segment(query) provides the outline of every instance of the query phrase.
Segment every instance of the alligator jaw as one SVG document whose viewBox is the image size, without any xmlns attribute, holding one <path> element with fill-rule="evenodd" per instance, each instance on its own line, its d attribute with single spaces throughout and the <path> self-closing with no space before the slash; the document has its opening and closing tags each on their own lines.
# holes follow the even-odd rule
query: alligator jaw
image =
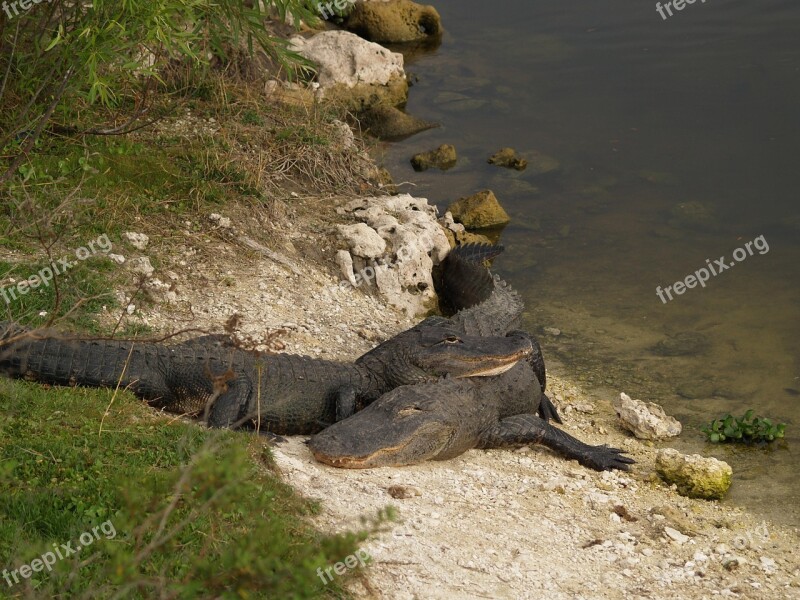
<svg viewBox="0 0 800 600">
<path fill-rule="evenodd" d="M 468 365 L 468 360 L 463 360 L 459 370 L 450 374 L 457 379 L 463 379 L 466 377 L 490 377 L 504 373 L 533 352 L 533 348 L 529 345 L 510 354 L 502 355 L 475 357 L 471 362 L 474 364 Z"/>
<path fill-rule="evenodd" d="M 501 374 L 507 371 L 517 364 L 520 360 L 514 360 L 516 361 L 501 365 L 476 372 L 461 377 L 485 377 L 497 375 Z"/>
<path fill-rule="evenodd" d="M 403 443 L 393 446 L 384 447 L 363 456 L 345 455 L 333 456 L 312 450 L 313 455 L 318 462 L 337 468 L 354 469 L 365 469 L 386 466 L 398 467 L 418 463 L 419 459 L 413 455 L 408 458 L 408 462 L 398 461 L 397 456 L 404 456 L 402 451 L 408 447 L 412 440 L 408 439 Z M 431 457 L 436 456 L 444 446 L 444 441 L 440 446 L 429 450 Z M 391 460 L 381 464 L 382 456 L 388 456 Z"/>
</svg>

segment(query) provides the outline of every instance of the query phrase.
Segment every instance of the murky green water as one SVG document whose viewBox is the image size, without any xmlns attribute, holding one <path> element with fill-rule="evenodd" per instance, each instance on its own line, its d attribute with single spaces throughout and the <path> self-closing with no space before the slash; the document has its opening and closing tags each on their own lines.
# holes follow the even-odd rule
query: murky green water
<svg viewBox="0 0 800 600">
<path fill-rule="evenodd" d="M 407 111 L 440 123 L 444 126 L 388 148 L 386 161 L 396 180 L 416 183 L 405 190 L 429 198 L 443 208 L 457 197 L 492 188 L 514 221 L 501 235 L 508 252 L 495 266 L 527 298 L 527 328 L 540 333 L 550 369 L 580 381 L 607 400 L 621 391 L 662 404 L 685 424 L 685 433 L 673 446 L 722 458 L 732 463 L 736 478 L 729 499 L 787 523 L 800 524 L 800 390 L 800 205 L 800 34 L 800 6 L 788 0 L 697 2 L 663 22 L 651 2 L 568 2 L 440 0 L 436 4 L 448 32 L 437 51 L 409 59 L 407 70 L 417 76 Z M 742 413 L 749 407 L 790 424 L 786 444 L 765 452 L 706 445 L 698 426 L 727 411 Z M 768 245 L 707 282 L 663 304 L 655 287 L 670 285 L 723 256 L 730 264 L 733 251 L 761 235 Z M 521 173 L 486 165 L 486 157 L 504 145 L 557 159 L 560 169 L 539 175 L 531 167 Z M 456 169 L 415 174 L 407 161 L 412 154 L 442 144 L 453 143 L 461 156 Z M 673 356 L 653 351 L 656 343 L 672 339 Z M 543 333 L 545 326 L 561 330 L 558 336 Z"/>
</svg>

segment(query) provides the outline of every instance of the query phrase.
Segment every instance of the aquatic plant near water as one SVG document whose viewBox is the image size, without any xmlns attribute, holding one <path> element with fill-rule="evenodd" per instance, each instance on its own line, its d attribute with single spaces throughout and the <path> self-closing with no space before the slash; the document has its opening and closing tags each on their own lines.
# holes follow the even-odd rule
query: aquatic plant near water
<svg viewBox="0 0 800 600">
<path fill-rule="evenodd" d="M 771 442 L 777 439 L 784 438 L 786 423 L 773 424 L 770 419 L 761 417 L 753 417 L 755 411 L 751 409 L 746 412 L 743 417 L 737 418 L 728 413 L 720 419 L 716 419 L 701 429 L 711 443 L 730 442 Z"/>
</svg>

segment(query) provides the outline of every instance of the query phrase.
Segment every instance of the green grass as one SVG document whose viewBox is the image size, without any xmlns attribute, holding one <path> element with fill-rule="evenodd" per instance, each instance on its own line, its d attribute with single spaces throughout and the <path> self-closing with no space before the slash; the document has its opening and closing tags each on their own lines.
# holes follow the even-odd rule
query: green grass
<svg viewBox="0 0 800 600">
<path fill-rule="evenodd" d="M 38 384 L 0 379 L 0 496 L 0 569 L 17 569 L 53 549 L 53 544 L 78 543 L 80 535 L 104 523 L 95 541 L 71 557 L 56 561 L 52 573 L 41 571 L 11 587 L 0 578 L 0 597 L 107 598 L 124 589 L 123 598 L 278 598 L 343 597 L 340 578 L 324 587 L 315 573 L 354 552 L 369 531 L 336 536 L 320 535 L 302 519 L 319 508 L 295 496 L 289 487 L 270 474 L 271 457 L 262 440 L 253 434 L 206 430 L 191 423 L 167 420 L 129 394 L 107 390 L 44 388 Z M 367 529 L 375 531 L 381 516 Z"/>
<path fill-rule="evenodd" d="M 274 598 L 345 597 L 342 585 L 348 574 L 324 586 L 316 574 L 353 553 L 391 514 L 380 514 L 360 531 L 336 536 L 321 535 L 306 520 L 319 510 L 274 476 L 272 459 L 262 440 L 250 434 L 208 430 L 161 416 L 126 392 L 51 387 L 0 377 L 0 598 L 154 598 Z M 112 252 L 127 256 L 130 250 L 120 242 L 123 231 L 143 231 L 152 237 L 146 253 L 156 268 L 187 220 L 194 230 L 210 212 L 223 212 L 226 205 L 256 207 L 268 201 L 259 186 L 284 174 L 267 170 L 280 154 L 315 164 L 308 147 L 327 147 L 330 142 L 313 121 L 298 124 L 291 114 L 270 115 L 271 107 L 251 102 L 236 105 L 231 89 L 223 87 L 196 94 L 190 105 L 195 115 L 236 117 L 241 127 L 187 139 L 178 135 L 41 137 L 14 179 L 0 190 L 0 286 L 10 288 L 48 265 L 41 243 L 50 244 L 53 258 L 69 257 L 76 264 L 53 283 L 16 296 L 7 304 L 0 295 L 0 321 L 10 317 L 32 327 L 69 313 L 61 328 L 107 334 L 96 317 L 104 308 L 120 311 L 113 290 L 133 291 L 135 284 L 126 270 L 102 255 L 75 262 L 74 252 L 105 233 L 112 242 Z M 56 562 L 51 573 L 41 571 L 9 588 L 1 571 L 18 569 L 59 545 L 72 542 L 101 524 L 114 527 L 114 536 L 103 535 L 77 554 Z M 268 148 L 261 172 L 246 160 L 242 148 Z M 207 103 L 221 90 L 230 97 L 220 106 Z"/>
<path fill-rule="evenodd" d="M 118 305 L 110 287 L 117 271 L 117 265 L 101 255 L 91 257 L 84 261 L 77 261 L 73 255 L 69 257 L 75 266 L 57 278 L 57 284 L 40 285 L 35 289 L 26 288 L 21 294 L 12 283 L 0 284 L 5 289 L 0 294 L 0 308 L 3 313 L 9 312 L 20 323 L 31 326 L 42 326 L 54 313 L 59 318 L 70 312 L 67 322 L 74 329 L 79 328 L 91 332 L 98 332 L 95 316 L 105 306 L 111 310 Z M 30 278 L 49 264 L 45 261 L 30 263 L 11 263 L 0 261 L 0 282 L 13 278 L 17 282 Z M 58 257 L 54 261 L 58 267 Z"/>
</svg>

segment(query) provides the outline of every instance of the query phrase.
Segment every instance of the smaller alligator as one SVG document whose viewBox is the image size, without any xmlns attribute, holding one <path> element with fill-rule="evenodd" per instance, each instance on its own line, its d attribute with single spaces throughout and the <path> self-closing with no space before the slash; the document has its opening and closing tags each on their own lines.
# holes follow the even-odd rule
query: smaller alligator
<svg viewBox="0 0 800 600">
<path fill-rule="evenodd" d="M 243 350 L 223 341 L 225 336 L 205 336 L 174 345 L 131 341 L 83 339 L 49 330 L 29 330 L 11 322 L 0 322 L 0 374 L 53 384 L 127 388 L 153 406 L 173 413 L 199 415 L 212 427 L 235 427 L 254 423 L 259 429 L 276 434 L 311 434 L 354 413 L 396 387 L 434 381 L 446 375 L 458 378 L 500 374 L 531 354 L 532 348 L 527 340 L 500 337 L 490 338 L 464 335 L 446 327 L 417 326 L 396 335 L 350 364 L 287 354 L 265 354 Z"/>
<path fill-rule="evenodd" d="M 535 414 L 539 409 L 537 399 L 541 397 L 541 387 L 527 363 L 521 362 L 505 373 L 496 377 L 469 380 L 447 378 L 437 382 L 396 388 L 357 414 L 327 428 L 310 439 L 309 446 L 315 458 L 322 463 L 341 468 L 368 468 L 417 464 L 426 460 L 447 460 L 474 448 L 485 449 L 541 444 L 570 459 L 576 459 L 580 464 L 599 471 L 613 469 L 628 470 L 633 460 L 621 454 L 621 450 L 605 446 L 591 446 L 580 441 Z"/>
</svg>

